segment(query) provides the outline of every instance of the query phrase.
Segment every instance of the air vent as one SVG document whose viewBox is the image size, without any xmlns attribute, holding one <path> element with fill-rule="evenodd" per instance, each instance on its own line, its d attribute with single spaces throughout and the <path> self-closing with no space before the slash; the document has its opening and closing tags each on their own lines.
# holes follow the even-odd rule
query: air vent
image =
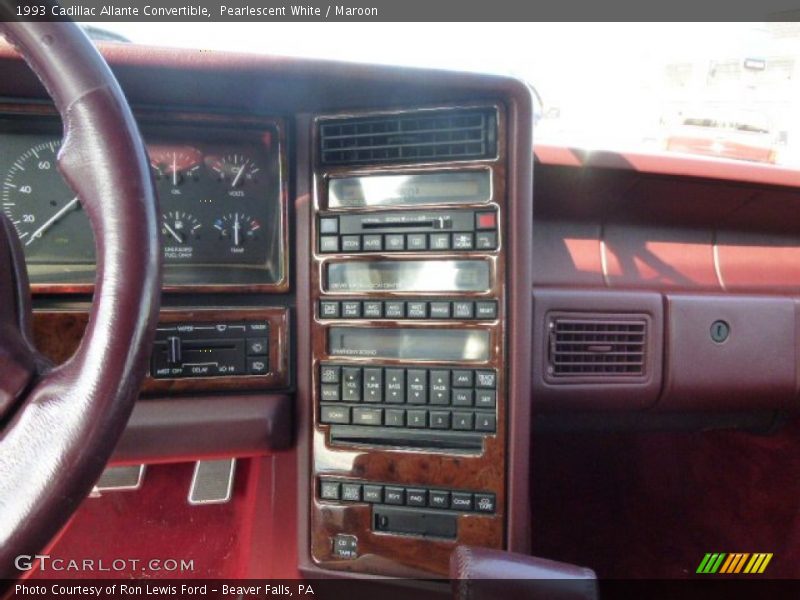
<svg viewBox="0 0 800 600">
<path fill-rule="evenodd" d="M 386 115 L 377 117 L 324 120 L 320 126 L 320 151 L 322 164 L 329 165 L 405 163 L 412 162 L 433 162 L 493 158 L 496 154 L 496 112 L 492 109 L 450 109 Z"/>
<path fill-rule="evenodd" d="M 647 320 L 644 316 L 628 318 L 578 315 L 551 317 L 549 321 L 549 353 L 548 376 L 560 378 L 586 378 L 643 377 L 645 373 L 647 338 Z"/>
</svg>

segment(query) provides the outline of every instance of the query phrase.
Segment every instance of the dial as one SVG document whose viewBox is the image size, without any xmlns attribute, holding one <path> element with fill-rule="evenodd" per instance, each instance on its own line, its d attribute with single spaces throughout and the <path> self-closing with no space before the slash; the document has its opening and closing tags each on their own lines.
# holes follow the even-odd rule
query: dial
<svg viewBox="0 0 800 600">
<path fill-rule="evenodd" d="M 230 252 L 234 254 L 241 254 L 246 252 L 246 248 L 260 238 L 261 225 L 259 221 L 246 214 L 238 212 L 232 212 L 216 220 L 213 227 L 218 230 L 221 239 L 225 241 L 228 245 Z"/>
<path fill-rule="evenodd" d="M 56 167 L 60 141 L 54 140 L 35 145 L 24 152 L 15 160 L 3 179 L 0 200 L 3 211 L 14 225 L 24 248 L 27 259 L 31 262 L 50 262 L 54 263 L 77 262 L 84 263 L 94 261 L 94 243 L 88 219 L 82 209 L 78 199 L 65 183 Z"/>
<path fill-rule="evenodd" d="M 199 220 L 187 212 L 176 210 L 162 215 L 162 237 L 164 244 L 164 257 L 168 260 L 188 260 L 193 257 L 195 250 L 194 244 L 200 237 L 202 226 Z"/>
<path fill-rule="evenodd" d="M 202 154 L 199 150 L 186 146 L 152 145 L 149 149 L 150 160 L 157 184 L 162 188 L 166 186 L 170 188 L 170 193 L 179 196 L 182 192 L 180 188 L 183 184 L 199 181 L 200 177 Z"/>
<path fill-rule="evenodd" d="M 224 155 L 218 158 L 210 158 L 209 163 L 209 168 L 216 173 L 219 181 L 231 190 L 241 190 L 256 182 L 257 182 L 257 174 L 261 171 L 253 159 L 241 153 L 233 153 Z"/>
</svg>

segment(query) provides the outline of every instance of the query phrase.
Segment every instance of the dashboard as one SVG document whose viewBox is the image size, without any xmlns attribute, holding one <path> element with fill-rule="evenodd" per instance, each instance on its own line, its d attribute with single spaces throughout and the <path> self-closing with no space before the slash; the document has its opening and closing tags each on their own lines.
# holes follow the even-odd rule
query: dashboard
<svg viewBox="0 0 800 600">
<path fill-rule="evenodd" d="M 204 286 L 251 285 L 258 289 L 280 289 L 287 281 L 285 164 L 281 123 L 276 120 L 221 119 L 210 116 L 161 115 L 154 117 L 142 116 L 140 126 L 148 151 L 161 209 L 161 232 L 166 286 Z M 47 115 L 33 115 L 0 106 L 0 206 L 15 227 L 23 246 L 33 285 L 73 287 L 94 282 L 94 240 L 88 218 L 55 167 L 61 143 L 59 120 Z"/>
</svg>

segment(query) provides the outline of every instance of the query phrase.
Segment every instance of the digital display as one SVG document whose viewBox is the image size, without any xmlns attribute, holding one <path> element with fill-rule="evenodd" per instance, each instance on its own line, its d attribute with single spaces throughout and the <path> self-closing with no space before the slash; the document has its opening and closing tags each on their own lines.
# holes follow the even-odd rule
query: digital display
<svg viewBox="0 0 800 600">
<path fill-rule="evenodd" d="M 332 327 L 328 331 L 328 353 L 332 356 L 361 357 L 412 360 L 449 361 L 487 361 L 490 353 L 490 338 L 488 330 L 470 329 L 401 329 Z"/>
<path fill-rule="evenodd" d="M 490 287 L 490 274 L 488 262 L 481 260 L 435 260 L 433 261 L 371 261 L 333 262 L 328 265 L 325 286 L 326 291 L 341 292 L 394 291 L 401 292 L 444 292 L 487 291 Z"/>
<path fill-rule="evenodd" d="M 357 208 L 377 206 L 409 206 L 427 204 L 449 204 L 487 202 L 491 199 L 491 177 L 488 169 L 474 171 L 444 172 L 404 175 L 375 175 L 360 177 L 336 178 L 329 182 L 328 208 Z"/>
</svg>

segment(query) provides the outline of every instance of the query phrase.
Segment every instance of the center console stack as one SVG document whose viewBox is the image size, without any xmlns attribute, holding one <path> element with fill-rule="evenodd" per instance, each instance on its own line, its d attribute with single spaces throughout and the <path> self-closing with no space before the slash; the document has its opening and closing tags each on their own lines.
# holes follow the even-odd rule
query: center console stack
<svg viewBox="0 0 800 600">
<path fill-rule="evenodd" d="M 314 124 L 315 195 L 313 209 L 312 294 L 313 313 L 311 335 L 314 420 L 311 481 L 311 556 L 320 567 L 383 574 L 393 565 L 446 576 L 450 553 L 459 544 L 503 549 L 506 521 L 507 308 L 506 287 L 506 115 L 502 105 L 479 105 L 319 117 Z"/>
</svg>

